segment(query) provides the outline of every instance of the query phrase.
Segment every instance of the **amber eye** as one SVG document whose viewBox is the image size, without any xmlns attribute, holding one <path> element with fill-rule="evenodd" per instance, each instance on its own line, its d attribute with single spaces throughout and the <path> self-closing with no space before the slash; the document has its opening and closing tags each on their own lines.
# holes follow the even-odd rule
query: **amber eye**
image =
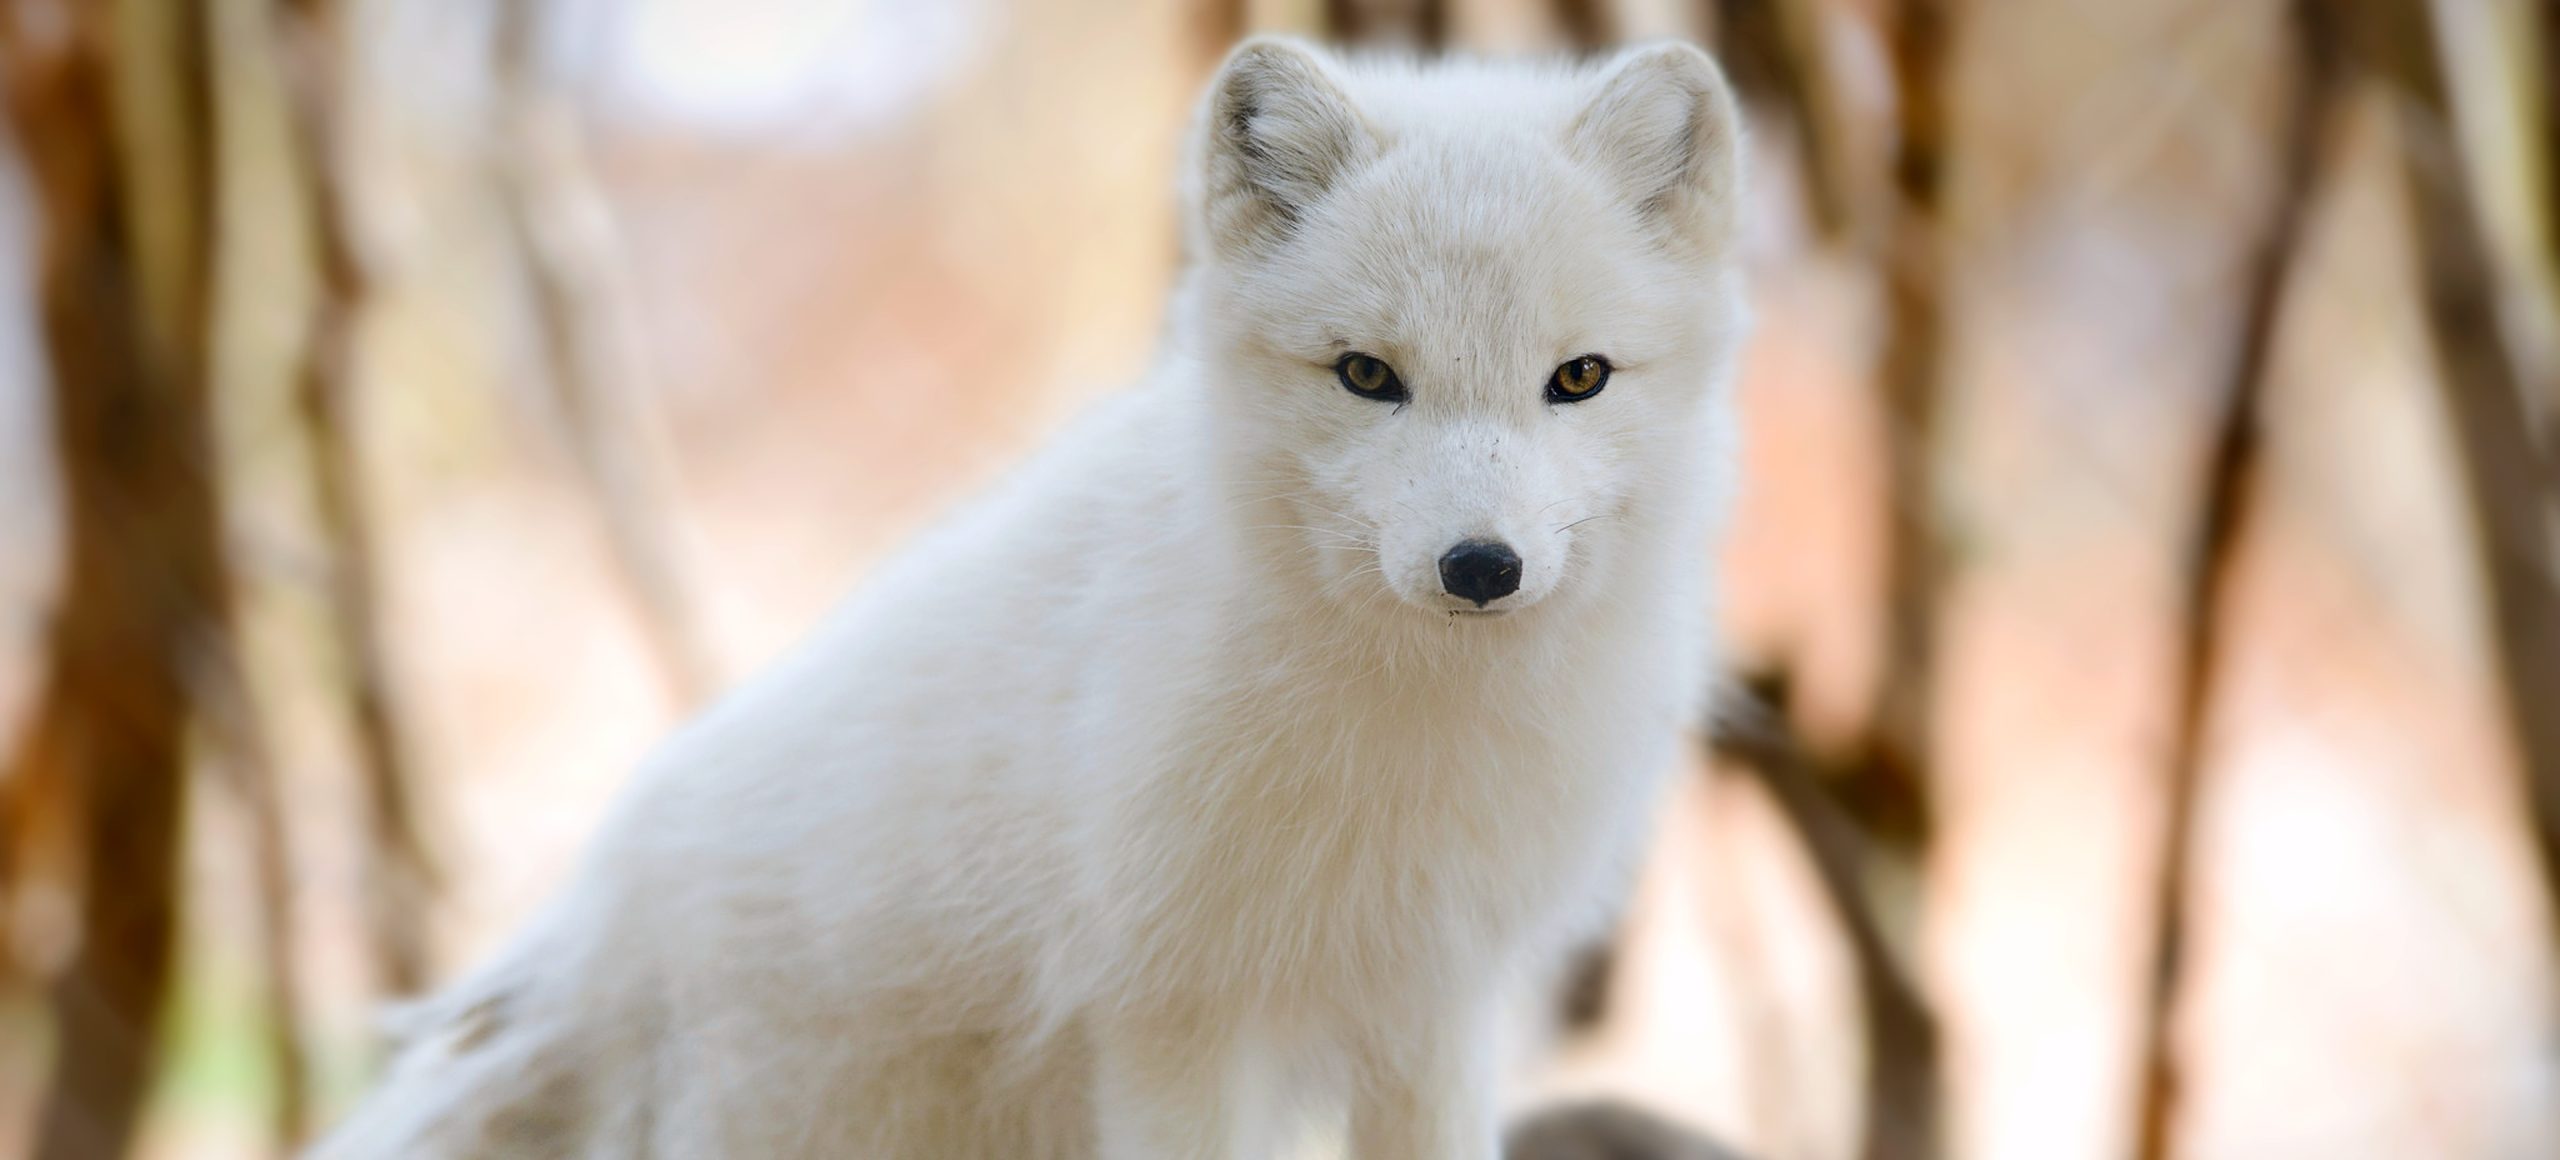
<svg viewBox="0 0 2560 1160">
<path fill-rule="evenodd" d="M 1597 394 L 1605 387 L 1611 372 L 1611 365 L 1606 359 L 1596 355 L 1586 355 L 1564 363 L 1555 370 L 1546 387 L 1546 398 L 1552 402 L 1578 402 Z"/>
<path fill-rule="evenodd" d="M 1409 401 L 1409 392 L 1391 367 L 1374 356 L 1356 352 L 1344 355 L 1335 365 L 1337 377 L 1346 390 L 1361 397 L 1381 401 L 1400 403 Z"/>
</svg>

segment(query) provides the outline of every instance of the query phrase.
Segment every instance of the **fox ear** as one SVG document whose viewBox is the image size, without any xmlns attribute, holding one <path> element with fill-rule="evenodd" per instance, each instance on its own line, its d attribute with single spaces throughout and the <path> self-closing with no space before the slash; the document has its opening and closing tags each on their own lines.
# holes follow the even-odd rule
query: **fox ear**
<svg viewBox="0 0 2560 1160">
<path fill-rule="evenodd" d="M 1294 41 L 1258 37 L 1232 52 L 1210 89 L 1202 147 L 1200 212 L 1211 243 L 1223 254 L 1251 252 L 1285 237 L 1306 210 L 1350 169 L 1375 155 L 1379 143 L 1316 49 Z"/>
<path fill-rule="evenodd" d="M 1735 101 L 1720 69 L 1706 53 L 1688 44 L 1668 43 L 1627 50 L 1604 70 L 1595 96 L 1567 129 L 1569 147 L 1586 162 L 1602 168 L 1670 242 L 1709 255 L 1728 250 L 1734 232 L 1741 181 L 1741 124 Z"/>
</svg>

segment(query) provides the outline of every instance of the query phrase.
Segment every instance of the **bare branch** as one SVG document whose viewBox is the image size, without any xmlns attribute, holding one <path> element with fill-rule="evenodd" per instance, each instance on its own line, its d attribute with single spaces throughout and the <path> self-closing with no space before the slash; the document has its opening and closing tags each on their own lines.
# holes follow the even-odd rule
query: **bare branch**
<svg viewBox="0 0 2560 1160">
<path fill-rule="evenodd" d="M 1949 62 L 1957 0 L 1901 0 L 1890 39 L 1896 69 L 1899 131 L 1892 164 L 1894 198 L 1885 259 L 1886 332 L 1878 375 L 1889 428 L 1887 519 L 1887 642 L 1884 673 L 1875 714 L 1874 765 L 1886 791 L 1926 802 L 1924 767 L 1930 750 L 1931 694 L 1943 545 L 1937 526 L 1935 457 L 1952 293 L 1946 235 L 1952 88 Z"/>
<path fill-rule="evenodd" d="M 614 247 L 611 214 L 584 157 L 573 104 L 554 84 L 544 55 L 541 23 L 547 8 L 530 0 L 507 0 L 499 5 L 496 59 L 502 141 L 498 176 L 505 213 L 530 290 L 546 364 L 545 377 L 584 488 L 598 511 L 613 559 L 677 702 L 698 702 L 718 683 L 706 631 L 664 527 L 671 510 L 639 413 L 614 401 L 641 397 L 643 372 L 637 341 L 609 272 Z"/>
<path fill-rule="evenodd" d="M 1861 884 L 1866 855 L 1857 825 L 1827 796 L 1816 762 L 1785 725 L 1783 681 L 1771 681 L 1758 699 L 1725 712 L 1710 733 L 1713 750 L 1758 778 L 1804 845 L 1824 896 L 1850 947 L 1867 1033 L 1866 1128 L 1859 1154 L 1867 1160 L 1926 1160 L 1937 1155 L 1941 1102 L 1937 1021 L 1924 996 L 1896 956 Z"/>
<path fill-rule="evenodd" d="M 1806 207 L 1818 237 L 1836 242 L 1852 234 L 1858 199 L 1853 195 L 1841 92 L 1824 39 L 1824 9 L 1820 0 L 1720 0 L 1712 4 L 1721 36 L 1721 51 L 1737 83 L 1766 93 L 1796 128 L 1801 148 Z"/>
<path fill-rule="evenodd" d="M 2522 760 L 2525 795 L 2556 930 L 2560 930 L 2560 709 L 2560 522 L 2560 450 L 2538 443 L 2526 383 L 2500 330 L 2495 270 L 2477 202 L 2457 149 L 2433 9 L 2421 0 L 2399 0 L 2375 12 L 2358 43 L 2398 93 L 2404 166 L 2420 263 L 2421 298 L 2438 366 L 2438 385 L 2453 423 L 2488 610 L 2504 712 Z"/>
<path fill-rule="evenodd" d="M 426 985 L 433 964 L 426 916 L 437 878 L 419 818 L 416 781 L 398 707 L 381 610 L 380 552 L 369 515 L 356 431 L 356 334 L 370 294 L 368 267 L 361 249 L 339 115 L 345 104 L 343 16 L 333 0 L 287 0 L 275 14 L 295 133 L 294 163 L 312 217 L 310 228 L 320 270 L 318 298 L 297 369 L 296 407 L 308 447 L 314 497 L 331 560 L 328 608 L 333 636 L 346 671 L 338 685 L 363 776 L 366 819 L 365 910 L 369 941 L 382 984 L 394 994 L 414 994 Z"/>
<path fill-rule="evenodd" d="M 1503 1156 L 1507 1160 L 1739 1160 L 1735 1155 L 1720 1146 L 1634 1106 L 1611 1100 L 1562 1105 L 1537 1112 L 1506 1134 Z"/>
<path fill-rule="evenodd" d="M 2226 648 L 2227 613 L 2238 574 L 2237 549 L 2247 533 L 2258 468 L 2263 395 L 2285 302 L 2297 270 L 2309 209 L 2331 148 L 2341 83 L 2339 38 L 2322 0 L 2304 0 L 2293 9 L 2300 52 L 2281 133 L 2278 184 L 2265 224 L 2248 259 L 2241 324 L 2199 486 L 2199 512 L 2184 563 L 2176 717 L 2165 787 L 2166 806 L 2155 914 L 2158 922 L 2144 1027 L 2137 1153 L 2142 1160 L 2166 1158 L 2183 1094 L 2173 1032 L 2187 965 L 2187 910 L 2192 872 L 2195 818 L 2217 678 Z"/>
</svg>

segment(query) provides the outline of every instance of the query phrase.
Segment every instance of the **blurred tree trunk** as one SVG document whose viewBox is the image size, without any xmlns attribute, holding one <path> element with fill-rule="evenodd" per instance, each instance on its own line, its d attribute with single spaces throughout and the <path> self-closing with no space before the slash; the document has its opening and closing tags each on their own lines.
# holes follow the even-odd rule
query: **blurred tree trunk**
<svg viewBox="0 0 2560 1160">
<path fill-rule="evenodd" d="M 160 1018 L 176 955 L 190 701 L 210 651 L 225 647 L 228 594 L 207 402 L 208 276 L 213 204 L 202 11 L 180 0 L 56 5 L 14 0 L 0 7 L 0 75 L 39 211 L 42 336 L 52 375 L 52 438 L 62 485 L 67 566 L 36 714 L 8 786 L 13 796 L 55 786 L 80 872 L 77 948 L 50 988 L 57 1054 L 32 1153 L 39 1160 L 114 1158 L 127 1151 L 147 1089 Z"/>
<path fill-rule="evenodd" d="M 2539 114 L 2533 121 L 2546 136 L 2540 145 L 2540 172 L 2542 203 L 2538 208 L 2544 216 L 2543 240 L 2549 249 L 2542 256 L 2547 268 L 2560 278 L 2560 139 L 2553 138 L 2560 135 L 2560 12 L 2546 0 L 2531 7 L 2529 33 L 2534 39 L 2533 69 L 2528 79 L 2539 82 L 2538 91 L 2524 94 L 2524 99 L 2539 101 Z M 2560 428 L 2551 433 L 2560 437 Z"/>
<path fill-rule="evenodd" d="M 2226 651 L 2227 613 L 2239 575 L 2239 551 L 2250 525 L 2262 444 L 2263 398 L 2313 201 L 2333 147 L 2343 70 L 2338 34 L 2324 0 L 2299 0 L 2290 13 L 2298 53 L 2279 144 L 2277 184 L 2266 222 L 2247 261 L 2239 332 L 2206 452 L 2198 496 L 2198 515 L 2183 564 L 2178 681 L 2172 743 L 2168 762 L 2150 988 L 2145 1008 L 2136 1107 L 2138 1160 L 2166 1160 L 2185 1092 L 2174 1033 L 2188 967 L 2188 902 L 2191 889 L 2195 821 L 2219 676 Z"/>
<path fill-rule="evenodd" d="M 650 452 L 652 442 L 629 402 L 645 396 L 637 333 L 610 273 L 615 245 L 611 214 L 584 155 L 575 104 L 554 78 L 544 23 L 553 9 L 535 0 L 505 0 L 499 5 L 495 57 L 499 127 L 499 181 L 504 213 L 524 268 L 545 363 L 545 378 L 582 482 L 602 518 L 607 544 L 674 698 L 680 705 L 698 701 L 718 683 L 708 637 L 665 529 L 673 515 Z"/>
<path fill-rule="evenodd" d="M 1192 15 L 1193 26 L 1203 57 L 1211 62 L 1219 61 L 1236 42 L 1251 31 L 1253 15 L 1249 0 L 1204 0 Z"/>
<path fill-rule="evenodd" d="M 1797 129 L 1807 214 L 1818 237 L 1830 243 L 1855 234 L 1858 200 L 1852 190 L 1839 80 L 1833 73 L 1825 39 L 1825 10 L 1821 0 L 1710 0 L 1720 57 L 1737 87 L 1765 94 Z"/>
<path fill-rule="evenodd" d="M 2519 120 L 2537 139 L 2519 147 L 2530 158 L 2523 164 L 2531 192 L 2539 193 L 2527 210 L 2539 217 L 2534 231 L 2542 245 L 2535 263 L 2540 301 L 2550 313 L 2544 320 L 2546 338 L 2560 348 L 2560 4 L 2544 3 L 2526 5 L 2517 23 L 2531 42 L 2522 70 L 2524 83 L 2513 97 L 2532 106 Z M 2560 351 L 2545 349 L 2547 359 L 2537 384 L 2539 430 L 2546 494 L 2560 495 L 2560 364 Z M 2560 816 L 2545 817 L 2546 856 L 2556 875 L 2552 880 L 2555 894 L 2560 894 Z M 2548 792 L 2560 797 L 2560 788 Z"/>
<path fill-rule="evenodd" d="M 1434 50 L 1446 45 L 1449 31 L 1449 0 L 1323 0 L 1325 28 L 1332 39 L 1351 44 L 1367 43 Z"/>
<path fill-rule="evenodd" d="M 1579 53 L 1594 53 L 1623 38 L 1620 16 L 1610 0 L 1552 0 L 1555 22 L 1566 44 Z"/>
<path fill-rule="evenodd" d="M 380 555 L 369 517 L 357 436 L 357 336 L 370 293 L 369 269 L 362 253 L 341 115 L 349 99 L 344 77 L 348 48 L 344 13 L 333 0 L 284 0 L 274 13 L 294 135 L 293 157 L 319 270 L 317 299 L 296 371 L 296 403 L 309 449 L 314 497 L 331 564 L 327 606 L 345 673 L 338 686 L 362 771 L 368 839 L 365 845 L 364 888 L 366 927 L 380 981 L 394 995 L 423 990 L 433 965 L 426 911 L 435 889 L 435 871 L 418 815 L 416 780 L 401 725 L 381 611 Z"/>
<path fill-rule="evenodd" d="M 1945 546 L 1939 533 L 1936 453 L 1952 286 L 1946 226 L 1953 79 L 1949 59 L 1958 0 L 1900 0 L 1893 10 L 1889 40 L 1896 82 L 1898 135 L 1891 165 L 1892 204 L 1884 255 L 1885 329 L 1878 373 L 1887 426 L 1886 658 L 1862 775 L 1850 789 L 1862 811 L 1890 836 L 1913 845 L 1925 840 L 1937 625 Z"/>
<path fill-rule="evenodd" d="M 1890 164 L 1892 195 L 1883 225 L 1884 330 L 1876 375 L 1886 427 L 1885 663 L 1861 734 L 1827 754 L 1804 744 L 1788 724 L 1784 667 L 1761 678 L 1765 719 L 1718 723 L 1716 748 L 1761 776 L 1814 860 L 1855 961 L 1868 1042 L 1862 1156 L 1869 1160 L 1925 1160 L 1941 1150 L 1943 1091 L 1938 1020 L 1907 967 L 1913 920 L 1877 896 L 1880 876 L 1916 875 L 1925 862 L 1929 815 L 1932 696 L 1944 547 L 1938 526 L 1935 454 L 1953 284 L 1946 249 L 1956 0 L 1902 0 L 1888 9 L 1899 132 Z M 1828 102 L 1784 90 L 1812 85 L 1819 12 L 1795 0 L 1739 0 L 1724 7 L 1726 33 L 1738 59 L 1758 68 L 1806 124 L 1809 181 L 1828 184 L 1844 225 L 1850 203 L 1840 166 L 1824 167 L 1819 155 L 1836 157 L 1838 146 L 1810 139 L 1836 128 Z"/>
<path fill-rule="evenodd" d="M 1888 43 L 1894 68 L 1897 129 L 1883 257 L 1884 331 L 1877 374 L 1886 428 L 1885 659 L 1866 734 L 1835 784 L 1853 814 L 1895 859 L 1914 869 L 1923 864 L 1929 833 L 1938 620 L 1945 564 L 1935 460 L 1954 290 L 1948 236 L 1954 83 L 1951 57 L 1959 11 L 1958 0 L 1902 0 L 1891 9 Z M 1861 1153 L 1867 1160 L 1924 1160 L 1940 1152 L 1942 1081 L 1934 1022 L 1896 1018 L 1871 1008 L 1867 1122 Z"/>
<path fill-rule="evenodd" d="M 1928 843 L 1932 694 L 1943 556 L 1934 459 L 1953 290 L 1947 247 L 1956 0 L 1902 0 L 1886 8 L 1898 113 L 1881 257 L 1885 313 L 1876 377 L 1886 428 L 1885 663 L 1861 734 L 1826 755 L 1804 744 L 1789 727 L 1784 667 L 1758 681 L 1762 697 L 1712 730 L 1717 750 L 1760 776 L 1807 849 L 1853 956 L 1868 1044 L 1864 1082 L 1865 1121 L 1859 1154 L 1867 1160 L 1927 1160 L 1941 1151 L 1943 1086 L 1938 1019 L 1905 964 L 1913 922 L 1877 897 L 1878 872 L 1917 874 Z M 1769 89 L 1803 126 L 1812 215 L 1825 231 L 1846 231 L 1853 216 L 1829 79 L 1822 72 L 1819 7 L 1808 0 L 1732 0 L 1717 7 L 1739 82 Z"/>
<path fill-rule="evenodd" d="M 2434 12 L 2424 0 L 2395 0 L 2366 12 L 2358 45 L 2398 93 L 2399 133 L 2419 263 L 2420 295 L 2438 366 L 2437 380 L 2452 420 L 2489 615 L 2491 645 L 2507 718 L 2524 771 L 2528 811 L 2553 909 L 2554 930 L 2560 932 L 2560 542 L 2560 466 L 2552 462 L 2553 449 L 2539 446 L 2527 384 L 2501 332 L 2496 274 L 2478 204 L 2460 156 Z"/>
</svg>

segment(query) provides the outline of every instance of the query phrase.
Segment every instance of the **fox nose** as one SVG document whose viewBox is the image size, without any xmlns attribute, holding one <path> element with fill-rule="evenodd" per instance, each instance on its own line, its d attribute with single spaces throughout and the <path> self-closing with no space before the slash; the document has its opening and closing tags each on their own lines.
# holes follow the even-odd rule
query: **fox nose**
<svg viewBox="0 0 2560 1160">
<path fill-rule="evenodd" d="M 1474 602 L 1479 608 L 1518 590 L 1521 578 L 1521 559 L 1507 544 L 1495 541 L 1469 540 L 1457 544 L 1440 558 L 1439 571 L 1446 593 Z"/>
</svg>

